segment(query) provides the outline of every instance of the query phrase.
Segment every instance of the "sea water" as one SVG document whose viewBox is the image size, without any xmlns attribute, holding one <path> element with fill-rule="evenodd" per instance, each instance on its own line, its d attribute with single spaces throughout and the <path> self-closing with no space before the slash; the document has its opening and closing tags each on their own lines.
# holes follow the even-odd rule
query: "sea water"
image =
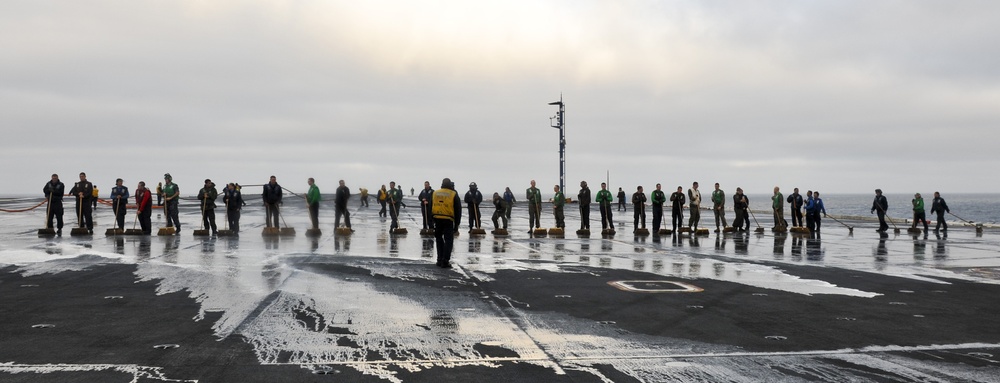
<svg viewBox="0 0 1000 383">
<path fill-rule="evenodd" d="M 948 222 L 966 220 L 978 223 L 993 224 L 1000 222 L 1000 194 L 979 193 L 942 194 L 952 214 L 947 214 L 945 218 Z M 875 217 L 871 212 L 874 194 L 831 194 L 821 194 L 827 213 L 834 216 Z M 885 194 L 889 204 L 888 215 L 895 219 L 912 219 L 912 194 Z M 30 207 L 42 202 L 43 197 L 21 196 L 0 196 L 0 209 L 21 209 Z M 771 211 L 771 194 L 748 194 L 752 210 L 758 213 Z M 930 212 L 933 200 L 933 192 L 922 194 L 924 200 L 927 219 L 932 222 L 936 219 Z M 68 198 L 63 201 L 68 216 L 75 206 L 75 200 Z M 709 196 L 710 192 L 703 191 L 703 207 L 710 206 Z M 732 212 L 732 194 L 727 192 L 726 209 Z M 787 201 L 784 205 L 786 219 L 790 211 Z M 481 205 L 485 209 L 490 208 L 488 200 Z M 757 217 L 759 219 L 770 219 L 770 215 Z M 782 192 L 786 200 L 790 192 Z M 244 194 L 245 199 L 250 198 L 251 194 Z M 44 211 L 44 205 L 38 208 Z"/>
<path fill-rule="evenodd" d="M 1000 222 L 1000 194 L 946 194 L 942 195 L 951 211 L 954 215 L 946 214 L 946 220 L 950 222 L 959 220 L 955 215 L 965 220 L 981 223 L 995 223 Z M 874 194 L 828 194 L 822 193 L 821 197 L 828 214 L 839 216 L 876 217 L 871 212 Z M 888 215 L 894 219 L 913 219 L 912 205 L 913 194 L 884 194 L 889 204 Z M 771 211 L 771 195 L 750 194 L 751 209 L 758 211 Z M 930 212 L 933 200 L 933 192 L 928 193 L 921 193 L 924 200 L 926 216 L 929 221 L 933 223 L 936 218 Z M 731 209 L 732 202 L 731 195 L 727 193 L 727 208 Z M 784 209 L 787 220 L 789 212 L 789 206 L 786 201 Z M 786 200 L 790 193 L 782 191 Z M 801 192 L 803 199 L 805 199 L 805 193 Z"/>
</svg>

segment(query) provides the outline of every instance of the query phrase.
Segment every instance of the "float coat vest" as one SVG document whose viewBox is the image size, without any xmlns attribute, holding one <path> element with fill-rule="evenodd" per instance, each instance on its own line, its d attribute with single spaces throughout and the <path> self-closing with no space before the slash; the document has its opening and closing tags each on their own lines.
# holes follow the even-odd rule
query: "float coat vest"
<svg viewBox="0 0 1000 383">
<path fill-rule="evenodd" d="M 434 191 L 432 199 L 433 199 L 431 211 L 434 219 L 446 219 L 454 221 L 455 213 L 454 206 L 457 196 L 457 192 L 453 190 L 443 188 Z"/>
</svg>

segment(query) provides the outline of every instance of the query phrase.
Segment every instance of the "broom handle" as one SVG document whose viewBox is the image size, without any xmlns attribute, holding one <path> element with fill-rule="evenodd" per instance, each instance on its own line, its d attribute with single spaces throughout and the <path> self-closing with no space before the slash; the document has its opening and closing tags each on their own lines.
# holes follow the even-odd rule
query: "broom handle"
<svg viewBox="0 0 1000 383">
<path fill-rule="evenodd" d="M 280 209 L 280 205 L 276 205 L 278 204 L 274 205 L 276 206 L 278 213 L 280 220 L 281 218 L 282 223 L 285 227 L 286 228 L 288 227 L 286 222 L 281 214 Z"/>
<path fill-rule="evenodd" d="M 661 209 L 661 218 L 662 224 L 665 230 L 666 225 L 665 216 L 663 213 L 662 206 Z"/>
<path fill-rule="evenodd" d="M 79 228 L 83 228 L 82 214 L 82 205 L 83 203 L 82 196 L 79 195 L 77 196 L 78 200 L 78 226 Z"/>
<path fill-rule="evenodd" d="M 51 197 L 52 193 L 50 192 L 48 196 L 47 201 L 46 211 L 45 220 L 44 224 L 46 228 L 48 228 L 50 220 L 50 215 Z"/>
<path fill-rule="evenodd" d="M 390 197 L 390 207 L 395 214 L 396 218 L 397 226 L 397 230 L 399 227 L 399 221 L 398 217 L 399 211 L 399 205 L 401 202 L 401 198 L 403 197 L 400 197 L 400 201 L 395 202 L 394 203 Z"/>
<path fill-rule="evenodd" d="M 271 223 L 271 210 L 270 208 L 271 204 L 267 202 L 264 202 L 265 206 L 265 225 L 266 227 L 270 227 Z"/>
<path fill-rule="evenodd" d="M 431 226 L 427 224 L 431 222 L 427 220 L 428 213 L 426 204 L 424 204 L 424 201 L 420 201 L 420 211 L 424 217 L 424 226 Z"/>
<path fill-rule="evenodd" d="M 758 228 L 762 228 L 761 227 L 755 216 L 752 211 L 752 210 L 748 208 L 750 207 L 746 207 L 747 211 L 750 212 L 751 216 L 755 222 Z"/>
<path fill-rule="evenodd" d="M 478 204 L 474 203 L 473 204 L 474 210 L 476 217 L 476 221 L 475 221 L 477 230 L 479 227 L 480 229 L 480 219 L 479 208 Z"/>
<path fill-rule="evenodd" d="M 971 224 L 975 223 L 973 221 L 969 221 L 962 218 L 950 212 L 947 213 L 950 214 L 955 217 L 967 223 Z"/>
<path fill-rule="evenodd" d="M 113 210 L 115 217 L 115 223 L 117 223 L 118 213 L 117 215 L 118 207 L 119 203 L 120 205 L 120 197 L 116 197 L 116 201 L 113 201 Z"/>
<path fill-rule="evenodd" d="M 893 226 L 894 229 L 898 230 L 898 229 L 893 221 L 886 211 L 881 208 L 882 207 L 876 204 L 876 207 L 878 207 L 878 210 L 882 212 L 883 214 L 889 221 Z"/>
<path fill-rule="evenodd" d="M 202 214 L 201 226 L 201 230 L 204 230 L 205 218 L 205 209 L 207 198 L 207 190 L 206 193 L 202 193 L 202 199 L 203 201 L 201 210 Z"/>
<path fill-rule="evenodd" d="M 608 219 L 605 219 L 606 222 L 611 230 L 614 230 L 614 228 L 612 220 Z M 608 206 L 605 208 L 606 210 L 609 214 L 607 215 L 610 215 L 611 210 L 610 212 L 611 203 L 609 202 L 608 201 Z"/>
<path fill-rule="evenodd" d="M 139 209 L 140 211 L 142 207 L 140 206 L 138 206 L 136 210 L 133 226 L 133 230 L 135 230 L 135 228 L 139 214 Z M 141 204 L 141 201 L 140 202 Z"/>
<path fill-rule="evenodd" d="M 834 217 L 830 215 L 828 215 L 826 216 L 841 224 L 845 226 L 845 227 L 852 228 L 848 225 L 847 225 Z"/>
</svg>

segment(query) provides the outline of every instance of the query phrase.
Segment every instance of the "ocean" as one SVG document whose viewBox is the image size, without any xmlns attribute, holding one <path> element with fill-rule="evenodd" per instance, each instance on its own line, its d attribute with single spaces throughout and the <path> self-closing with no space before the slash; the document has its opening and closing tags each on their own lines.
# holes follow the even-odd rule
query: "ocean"
<svg viewBox="0 0 1000 383">
<path fill-rule="evenodd" d="M 956 215 L 962 219 L 979 223 L 995 223 L 1000 222 L 1000 194 L 941 194 L 951 211 L 955 215 L 946 215 L 947 221 L 957 221 Z M 828 214 L 838 216 L 877 217 L 870 212 L 875 193 L 870 194 L 822 194 L 821 197 Z M 889 204 L 888 215 L 894 219 L 912 219 L 912 194 L 885 194 Z M 757 211 L 770 211 L 770 195 L 762 195 L 750 194 L 751 209 Z M 933 199 L 933 192 L 921 193 L 924 200 L 928 220 L 932 222 L 936 219 L 930 212 Z M 731 195 L 727 193 L 727 208 L 731 207 L 732 202 Z M 789 212 L 787 201 L 785 207 L 785 214 L 787 219 Z M 787 199 L 788 193 L 783 193 Z"/>
<path fill-rule="evenodd" d="M 945 216 L 949 222 L 960 221 L 955 215 L 965 220 L 987 224 L 997 224 L 1000 220 L 1000 194 L 976 193 L 967 193 L 963 194 L 942 194 L 953 214 Z M 874 194 L 823 194 L 822 198 L 828 214 L 840 217 L 844 216 L 875 219 L 875 215 L 870 212 Z M 912 219 L 911 201 L 913 197 L 912 194 L 885 194 L 889 204 L 888 211 L 890 218 L 900 220 Z M 0 196 L 0 209 L 20 209 L 33 206 L 43 201 L 40 196 Z M 749 194 L 752 210 L 758 215 L 758 219 L 770 221 L 770 215 L 765 212 L 771 211 L 770 195 L 756 194 Z M 923 195 L 928 218 L 932 223 L 935 219 L 930 212 L 933 196 L 932 192 Z M 727 191 L 727 210 L 732 211 L 732 194 Z M 194 197 L 187 197 L 182 204 L 196 206 L 197 202 L 191 202 Z M 705 207 L 710 206 L 709 192 L 702 192 L 706 202 Z M 73 206 L 74 201 L 68 197 L 63 201 L 68 206 Z M 787 202 L 785 208 L 786 219 L 790 216 Z M 483 201 L 483 207 L 489 209 L 490 201 Z M 44 216 L 44 205 L 37 209 Z M 248 194 L 244 194 L 244 198 L 252 199 Z M 359 197 L 354 195 L 352 201 Z M 413 199 L 408 195 L 405 199 Z"/>
</svg>

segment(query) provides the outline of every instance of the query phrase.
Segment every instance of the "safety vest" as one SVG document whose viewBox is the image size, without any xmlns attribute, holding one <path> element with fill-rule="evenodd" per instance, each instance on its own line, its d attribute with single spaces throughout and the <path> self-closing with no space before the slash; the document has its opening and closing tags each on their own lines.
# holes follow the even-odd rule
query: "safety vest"
<svg viewBox="0 0 1000 383">
<path fill-rule="evenodd" d="M 454 208 L 454 202 L 457 197 L 457 192 L 453 190 L 443 188 L 434 191 L 432 199 L 433 200 L 431 209 L 432 215 L 435 218 L 454 220 L 455 213 Z"/>
</svg>

